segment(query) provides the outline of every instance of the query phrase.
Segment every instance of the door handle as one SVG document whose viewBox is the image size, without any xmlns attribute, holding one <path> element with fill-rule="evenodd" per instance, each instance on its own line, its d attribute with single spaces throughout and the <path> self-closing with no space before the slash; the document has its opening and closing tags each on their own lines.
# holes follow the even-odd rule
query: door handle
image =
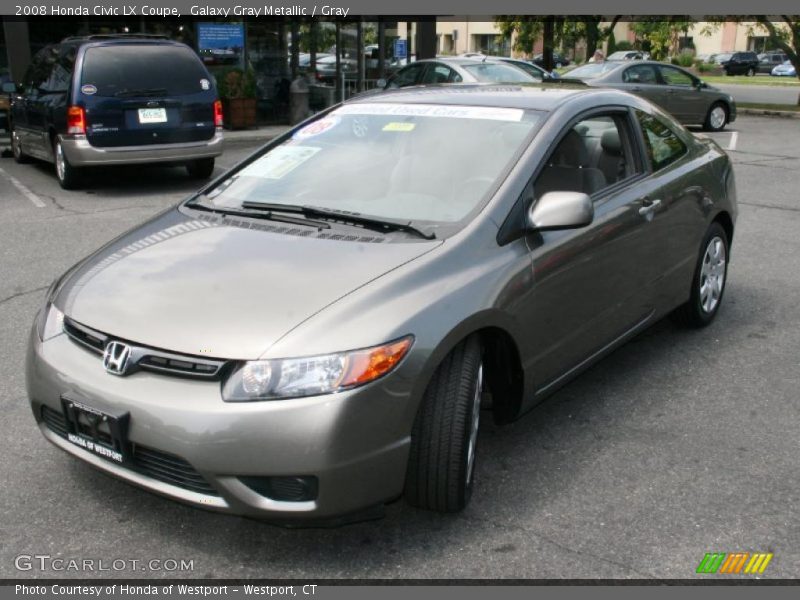
<svg viewBox="0 0 800 600">
<path fill-rule="evenodd" d="M 638 92 L 642 91 L 642 88 L 639 86 L 635 86 L 631 88 L 633 92 Z"/>
<path fill-rule="evenodd" d="M 652 213 L 661 205 L 661 199 L 650 200 L 648 197 L 642 200 L 643 206 L 639 210 L 639 215 L 646 216 Z"/>
</svg>

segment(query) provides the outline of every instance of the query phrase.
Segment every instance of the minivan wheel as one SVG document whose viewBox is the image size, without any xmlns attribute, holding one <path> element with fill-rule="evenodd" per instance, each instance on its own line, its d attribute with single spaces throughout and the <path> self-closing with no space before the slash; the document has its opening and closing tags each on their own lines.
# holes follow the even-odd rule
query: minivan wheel
<svg viewBox="0 0 800 600">
<path fill-rule="evenodd" d="M 193 161 L 187 164 L 186 167 L 188 174 L 195 179 L 207 179 L 213 174 L 215 163 L 215 158 L 205 158 Z"/>
<path fill-rule="evenodd" d="M 703 240 L 693 277 L 690 300 L 676 311 L 675 315 L 679 323 L 692 327 L 703 327 L 711 323 L 718 312 L 722 299 L 726 283 L 729 251 L 729 242 L 726 232 L 719 223 L 714 222 L 709 228 Z"/>
<path fill-rule="evenodd" d="M 74 189 L 79 186 L 81 178 L 77 169 L 70 164 L 63 150 L 62 144 L 60 139 L 56 138 L 53 149 L 56 176 L 62 189 Z"/>
<path fill-rule="evenodd" d="M 723 103 L 717 102 L 710 107 L 705 120 L 703 127 L 706 131 L 720 131 L 724 128 L 728 121 L 728 109 Z"/>
<path fill-rule="evenodd" d="M 28 162 L 28 156 L 23 152 L 20 138 L 16 130 L 12 128 L 11 137 L 11 146 L 12 152 L 15 162 L 22 164 Z"/>
<path fill-rule="evenodd" d="M 455 512 L 464 508 L 470 498 L 473 486 L 477 439 L 480 420 L 480 410 L 483 382 L 482 350 L 479 338 L 473 335 L 454 348 L 437 368 L 427 388 L 416 416 L 411 435 L 411 445 L 405 487 L 405 497 L 410 504 L 422 508 L 445 512 Z"/>
</svg>

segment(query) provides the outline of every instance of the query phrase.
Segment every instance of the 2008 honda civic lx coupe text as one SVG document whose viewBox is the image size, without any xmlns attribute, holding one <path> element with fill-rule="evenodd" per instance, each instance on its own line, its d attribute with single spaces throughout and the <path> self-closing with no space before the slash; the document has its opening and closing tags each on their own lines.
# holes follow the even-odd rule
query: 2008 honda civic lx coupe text
<svg viewBox="0 0 800 600">
<path fill-rule="evenodd" d="M 185 201 L 107 244 L 54 282 L 31 332 L 26 381 L 35 418 L 48 441 L 100 469 L 146 489 L 201 507 L 280 522 L 324 523 L 352 519 L 403 495 L 412 505 L 446 512 L 464 508 L 472 491 L 480 419 L 509 423 L 589 365 L 666 314 L 675 311 L 687 325 L 706 326 L 720 309 L 737 209 L 731 161 L 713 141 L 692 134 L 648 101 L 619 91 L 566 86 L 486 86 L 470 85 L 397 90 L 345 103 L 289 131 Z"/>
</svg>

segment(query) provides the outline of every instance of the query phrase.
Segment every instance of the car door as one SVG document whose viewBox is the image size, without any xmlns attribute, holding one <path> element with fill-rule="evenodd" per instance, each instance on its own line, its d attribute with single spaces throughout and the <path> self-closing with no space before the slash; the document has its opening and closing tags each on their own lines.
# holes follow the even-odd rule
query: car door
<svg viewBox="0 0 800 600">
<path fill-rule="evenodd" d="M 641 132 L 641 139 L 648 162 L 648 176 L 639 183 L 640 195 L 648 200 L 653 209 L 650 213 L 649 240 L 653 247 L 651 253 L 654 266 L 659 275 L 658 283 L 654 288 L 654 300 L 657 307 L 673 307 L 676 303 L 686 299 L 697 253 L 699 241 L 703 234 L 705 226 L 701 215 L 711 195 L 703 176 L 699 174 L 697 162 L 708 161 L 705 157 L 693 156 L 690 150 L 690 141 L 679 134 L 680 127 L 659 115 L 635 110 L 636 120 Z"/>
<path fill-rule="evenodd" d="M 22 119 L 15 120 L 15 127 L 25 153 L 40 158 L 49 158 L 42 140 L 46 137 L 45 107 L 44 102 L 46 94 L 44 86 L 50 74 L 52 47 L 47 47 L 35 55 L 26 73 L 24 84 L 22 105 L 16 113 L 22 113 Z"/>
<path fill-rule="evenodd" d="M 417 85 L 421 83 L 422 79 L 427 63 L 421 62 L 416 62 L 401 69 L 388 80 L 386 87 L 388 89 Z"/>
<path fill-rule="evenodd" d="M 708 99 L 702 92 L 699 81 L 686 72 L 674 67 L 660 64 L 658 68 L 661 83 L 664 87 L 667 100 L 665 108 L 683 123 L 702 123 L 705 119 L 708 108 Z"/>
<path fill-rule="evenodd" d="M 658 75 L 654 65 L 648 64 L 636 64 L 624 69 L 621 75 L 622 84 L 616 84 L 613 86 L 625 91 L 639 95 L 663 107 L 667 101 L 667 98 L 664 87 L 660 85 Z"/>
<path fill-rule="evenodd" d="M 421 82 L 423 84 L 439 84 L 460 82 L 462 79 L 460 75 L 454 70 L 445 64 L 437 62 L 430 62 L 423 75 Z"/>
<path fill-rule="evenodd" d="M 537 394 L 544 394 L 608 346 L 646 323 L 653 311 L 652 283 L 657 277 L 651 255 L 654 250 L 648 239 L 650 219 L 641 213 L 642 195 L 637 185 L 643 176 L 644 165 L 629 111 L 621 109 L 589 113 L 573 122 L 553 145 L 553 150 L 533 182 L 531 193 L 534 202 L 546 193 L 557 191 L 578 191 L 590 194 L 594 204 L 594 220 L 588 227 L 563 231 L 533 232 L 526 239 L 531 255 L 533 274 L 532 294 L 521 309 L 520 320 L 534 340 L 531 370 L 535 373 Z M 600 159 L 605 152 L 616 156 L 617 165 L 612 159 L 609 176 L 604 175 Z"/>
</svg>

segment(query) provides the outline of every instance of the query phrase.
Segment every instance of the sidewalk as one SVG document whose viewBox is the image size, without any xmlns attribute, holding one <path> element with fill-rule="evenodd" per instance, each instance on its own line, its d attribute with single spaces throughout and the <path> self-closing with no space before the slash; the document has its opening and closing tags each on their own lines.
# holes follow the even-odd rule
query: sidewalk
<svg viewBox="0 0 800 600">
<path fill-rule="evenodd" d="M 226 143 L 251 143 L 266 142 L 283 134 L 291 128 L 289 125 L 274 125 L 270 126 L 264 126 L 247 129 L 233 130 L 224 130 L 223 136 Z"/>
</svg>

